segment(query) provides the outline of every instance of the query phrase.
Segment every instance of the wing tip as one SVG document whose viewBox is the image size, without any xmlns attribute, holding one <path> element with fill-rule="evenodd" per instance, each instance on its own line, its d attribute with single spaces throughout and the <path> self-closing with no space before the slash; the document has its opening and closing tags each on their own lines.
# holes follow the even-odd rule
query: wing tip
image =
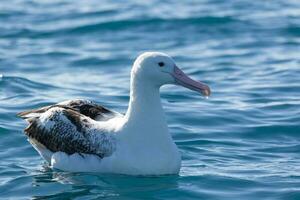
<svg viewBox="0 0 300 200">
<path fill-rule="evenodd" d="M 17 116 L 23 118 L 23 119 L 34 118 L 39 117 L 42 113 L 46 112 L 50 107 L 51 109 L 51 106 L 46 106 L 38 109 L 28 110 L 17 113 Z"/>
<path fill-rule="evenodd" d="M 19 117 L 24 119 L 28 118 L 27 115 L 31 112 L 29 111 L 21 111 L 23 112 L 18 112 L 16 115 Z"/>
<path fill-rule="evenodd" d="M 35 121 L 39 118 L 40 114 L 32 112 L 33 111 L 25 111 L 17 113 L 17 116 L 23 119 L 30 124 L 29 125 L 29 126 Z M 26 129 L 29 127 L 25 128 L 25 133 L 26 131 Z"/>
</svg>

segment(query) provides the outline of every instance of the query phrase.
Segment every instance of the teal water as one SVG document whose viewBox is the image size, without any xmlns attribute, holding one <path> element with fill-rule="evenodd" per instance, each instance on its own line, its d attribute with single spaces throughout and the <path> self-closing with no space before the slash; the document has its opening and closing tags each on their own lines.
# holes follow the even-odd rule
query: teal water
<svg viewBox="0 0 300 200">
<path fill-rule="evenodd" d="M 221 1 L 213 0 L 191 1 L 165 1 L 151 0 L 143 3 L 136 1 L 88 1 L 52 0 L 39 1 L 33 0 L 1 0 L 0 5 L 0 96 L 0 199 L 190 199 L 300 199 L 300 2 L 296 0 L 248 1 Z M 89 99 L 121 112 L 125 112 L 129 97 L 129 73 L 132 62 L 138 54 L 150 50 L 161 51 L 172 55 L 180 67 L 194 78 L 204 81 L 211 86 L 213 94 L 207 101 L 197 94 L 180 87 L 169 86 L 162 89 L 162 99 L 171 133 L 182 154 L 183 162 L 179 176 L 137 177 L 88 173 L 72 173 L 53 170 L 48 167 L 27 141 L 22 130 L 26 126 L 25 122 L 15 116 L 17 112 L 69 99 L 80 98 Z"/>
</svg>

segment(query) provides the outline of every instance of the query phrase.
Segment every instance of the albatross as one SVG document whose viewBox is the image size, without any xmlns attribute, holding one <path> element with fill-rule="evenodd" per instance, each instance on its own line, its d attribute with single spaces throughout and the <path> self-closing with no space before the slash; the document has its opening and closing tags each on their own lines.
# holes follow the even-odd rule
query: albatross
<svg viewBox="0 0 300 200">
<path fill-rule="evenodd" d="M 181 155 L 168 130 L 164 112 L 161 103 L 159 90 L 161 86 L 168 84 L 180 85 L 200 93 L 205 96 L 210 96 L 210 88 L 203 83 L 194 80 L 190 78 L 179 68 L 171 57 L 166 54 L 158 52 L 146 52 L 137 57 L 134 63 L 131 71 L 130 90 L 130 99 L 128 109 L 125 115 L 108 109 L 89 100 L 70 100 L 33 110 L 21 112 L 18 115 L 27 121 L 29 124 L 24 131 L 29 141 L 38 152 L 42 158 L 46 160 L 52 168 L 66 171 L 79 172 L 91 172 L 110 173 L 134 175 L 151 175 L 178 174 L 181 166 Z"/>
</svg>

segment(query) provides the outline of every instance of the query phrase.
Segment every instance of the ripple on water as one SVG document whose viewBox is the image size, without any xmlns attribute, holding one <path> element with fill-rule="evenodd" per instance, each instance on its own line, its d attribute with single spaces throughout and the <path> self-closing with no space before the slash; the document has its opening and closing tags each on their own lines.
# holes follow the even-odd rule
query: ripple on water
<svg viewBox="0 0 300 200">
<path fill-rule="evenodd" d="M 146 3 L 131 1 L 126 2 L 116 1 L 112 2 L 92 0 L 87 2 L 58 0 L 54 1 L 32 1 L 4 0 L 0 9 L 0 188 L 1 199 L 143 199 L 300 199 L 299 184 L 300 180 L 299 169 L 300 96 L 299 43 L 299 2 L 291 0 L 259 1 L 172 1 L 160 2 L 151 0 Z M 172 55 L 181 68 L 193 77 L 211 85 L 213 95 L 208 99 L 204 99 L 191 92 L 179 87 L 169 86 L 162 89 L 162 99 L 171 133 L 182 154 L 182 168 L 178 176 L 141 177 L 87 173 L 72 173 L 53 170 L 49 168 L 30 145 L 22 131 L 27 124 L 16 116 L 17 112 L 75 98 L 81 98 L 93 100 L 118 111 L 125 112 L 128 104 L 130 65 L 139 53 L 149 50 L 162 51 Z"/>
</svg>

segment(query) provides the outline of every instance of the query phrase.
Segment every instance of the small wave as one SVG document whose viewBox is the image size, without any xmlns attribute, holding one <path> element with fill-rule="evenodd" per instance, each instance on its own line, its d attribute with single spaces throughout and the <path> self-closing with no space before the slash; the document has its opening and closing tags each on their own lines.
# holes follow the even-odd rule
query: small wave
<svg viewBox="0 0 300 200">
<path fill-rule="evenodd" d="M 123 58 L 109 59 L 103 59 L 96 57 L 85 57 L 87 58 L 82 58 L 76 59 L 72 62 L 72 66 L 75 67 L 84 67 L 88 66 L 92 67 L 96 67 L 100 65 L 102 66 L 102 68 L 107 65 L 108 66 L 112 66 L 120 64 L 123 64 L 128 62 L 128 59 Z"/>
<path fill-rule="evenodd" d="M 7 91 L 11 92 L 15 91 L 17 93 L 28 92 L 38 90 L 46 90 L 56 88 L 56 86 L 54 86 L 38 82 L 32 81 L 28 79 L 20 77 L 14 76 L 2 76 L 2 81 L 0 82 L 0 86 L 4 91 L 9 90 Z"/>
<path fill-rule="evenodd" d="M 21 36 L 24 37 L 44 38 L 45 37 L 61 35 L 66 35 L 90 33 L 101 31 L 124 30 L 135 28 L 142 28 L 151 29 L 155 26 L 154 32 L 159 27 L 176 28 L 185 26 L 200 26 L 204 27 L 217 26 L 222 26 L 227 25 L 231 23 L 237 23 L 242 22 L 235 18 L 228 16 L 221 17 L 213 16 L 203 16 L 205 17 L 183 18 L 172 18 L 168 19 L 158 18 L 154 18 L 138 19 L 140 18 L 132 19 L 126 19 L 94 23 L 89 23 L 81 25 L 77 25 L 73 27 L 69 27 L 58 29 L 48 30 L 38 29 L 37 30 L 35 26 L 31 27 L 22 28 L 18 30 L 10 31 L 2 33 L 2 37 L 9 38 Z"/>
<path fill-rule="evenodd" d="M 92 24 L 80 27 L 78 27 L 71 29 L 71 31 L 78 32 L 84 32 L 87 30 L 89 31 L 107 29 L 120 29 L 134 27 L 146 26 L 151 25 L 155 25 L 159 26 L 164 25 L 173 25 L 173 24 L 177 26 L 180 25 L 216 25 L 220 24 L 236 22 L 236 20 L 230 17 L 214 17 L 213 16 L 209 17 L 186 18 L 179 19 L 181 18 L 174 19 L 176 18 L 167 19 L 157 18 L 150 18 L 141 20 L 139 19 L 133 19 L 114 21 Z"/>
<path fill-rule="evenodd" d="M 144 20 L 136 19 L 130 19 L 124 20 L 112 21 L 101 23 L 90 24 L 76 27 L 69 29 L 65 30 L 68 32 L 73 33 L 81 33 L 97 31 L 102 30 L 121 30 L 131 28 L 148 27 L 153 25 L 158 26 L 165 26 L 176 25 L 176 27 L 180 26 L 181 25 L 197 25 L 197 26 L 201 25 L 205 26 L 210 25 L 221 25 L 234 22 L 237 22 L 237 20 L 231 17 L 217 17 L 212 16 L 208 17 L 187 18 L 179 19 L 168 19 L 156 18 L 142 19 Z"/>
<path fill-rule="evenodd" d="M 288 29 L 287 27 L 285 32 L 291 35 L 298 36 L 300 36 L 300 26 L 289 26 Z"/>
</svg>

